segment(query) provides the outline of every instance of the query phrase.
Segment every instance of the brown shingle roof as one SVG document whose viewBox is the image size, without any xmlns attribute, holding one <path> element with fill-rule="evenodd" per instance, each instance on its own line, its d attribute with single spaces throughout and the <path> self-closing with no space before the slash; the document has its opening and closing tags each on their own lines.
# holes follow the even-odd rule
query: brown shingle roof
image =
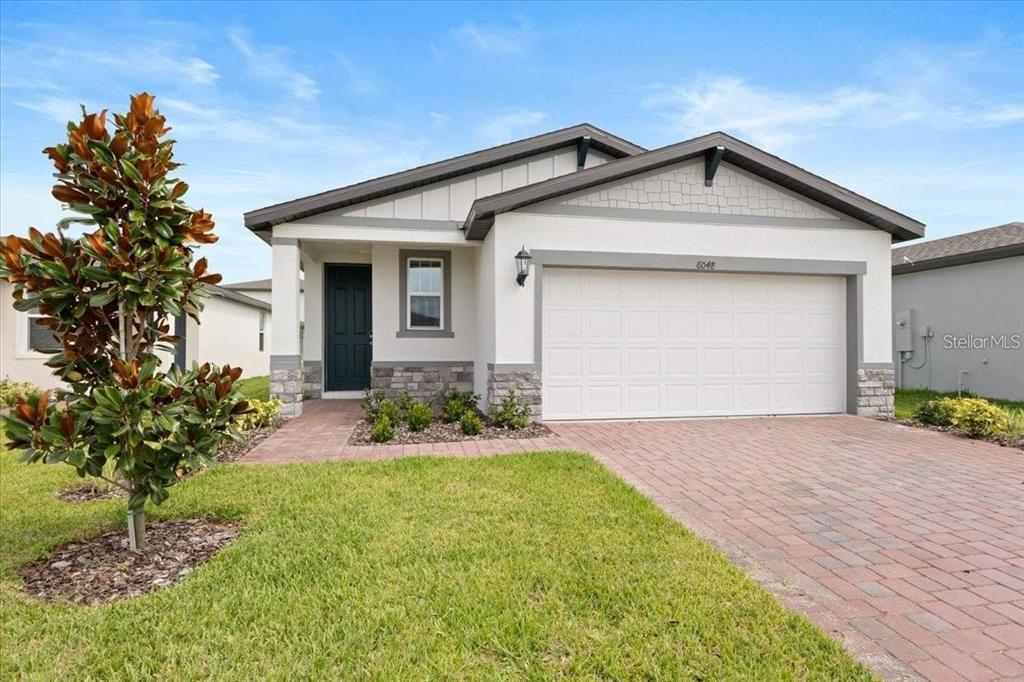
<svg viewBox="0 0 1024 682">
<path fill-rule="evenodd" d="M 953 236 L 905 246 L 893 249 L 892 256 L 893 274 L 931 269 L 1018 255 L 1024 255 L 1024 222 L 1013 222 L 1007 224 Z"/>
</svg>

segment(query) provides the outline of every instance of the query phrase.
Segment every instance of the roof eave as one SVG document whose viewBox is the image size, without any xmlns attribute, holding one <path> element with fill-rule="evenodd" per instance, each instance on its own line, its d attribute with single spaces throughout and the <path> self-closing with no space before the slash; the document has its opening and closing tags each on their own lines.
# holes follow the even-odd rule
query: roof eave
<svg viewBox="0 0 1024 682">
<path fill-rule="evenodd" d="M 623 179 L 642 172 L 647 172 L 698 157 L 708 150 L 721 146 L 725 148 L 723 160 L 888 232 L 898 241 L 920 238 L 924 233 L 924 224 L 846 189 L 721 132 L 715 132 L 707 135 L 568 175 L 503 193 L 479 199 L 474 203 L 466 223 L 466 239 L 484 239 L 497 214 L 596 186 Z"/>
<path fill-rule="evenodd" d="M 277 224 L 360 203 L 441 181 L 571 145 L 583 135 L 591 137 L 591 147 L 618 158 L 644 152 L 644 148 L 588 124 L 582 124 L 441 161 L 398 173 L 244 213 L 244 225 L 255 233 L 270 228 Z"/>
<path fill-rule="evenodd" d="M 945 268 L 974 263 L 983 262 L 1024 255 L 1024 243 L 997 246 L 992 248 L 916 261 L 911 263 L 900 263 L 892 265 L 892 275 L 899 275 Z"/>
</svg>

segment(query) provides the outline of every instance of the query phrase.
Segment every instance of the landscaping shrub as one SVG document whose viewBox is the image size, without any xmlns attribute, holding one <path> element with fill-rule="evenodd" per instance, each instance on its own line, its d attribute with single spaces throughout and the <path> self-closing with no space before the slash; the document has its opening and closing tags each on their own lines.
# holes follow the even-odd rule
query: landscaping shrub
<svg viewBox="0 0 1024 682">
<path fill-rule="evenodd" d="M 283 404 L 280 400 L 274 399 L 266 400 L 250 399 L 249 402 L 250 411 L 237 416 L 237 421 L 240 428 L 245 431 L 272 425 Z"/>
<path fill-rule="evenodd" d="M 957 399 L 949 398 L 940 398 L 927 401 L 918 408 L 914 414 L 914 418 L 922 423 L 935 426 L 948 426 L 952 424 L 954 409 L 954 405 Z"/>
<path fill-rule="evenodd" d="M 433 420 L 433 412 L 431 406 L 425 402 L 413 402 L 406 412 L 406 420 L 410 429 L 417 432 L 425 429 L 430 426 Z"/>
<path fill-rule="evenodd" d="M 17 382 L 3 378 L 0 382 L 0 407 L 14 407 L 17 403 L 18 398 L 26 398 L 31 395 L 37 395 L 41 393 L 41 389 L 29 382 Z"/>
<path fill-rule="evenodd" d="M 397 424 L 400 420 L 400 414 L 398 406 L 393 400 L 385 399 L 380 403 L 377 415 L 374 420 L 375 421 L 381 417 L 386 417 L 391 421 L 392 425 Z"/>
<path fill-rule="evenodd" d="M 377 416 L 374 422 L 370 437 L 373 442 L 378 443 L 383 443 L 392 440 L 394 436 L 394 424 L 390 417 L 382 413 Z"/>
<path fill-rule="evenodd" d="M 466 411 L 463 412 L 459 420 L 460 427 L 463 434 L 471 436 L 478 435 L 482 432 L 483 428 L 482 421 L 475 411 Z"/>
<path fill-rule="evenodd" d="M 491 408 L 490 417 L 493 422 L 502 427 L 512 429 L 518 429 L 526 427 L 529 423 L 531 415 L 531 408 L 526 402 L 518 398 L 514 391 L 510 392 L 500 404 Z"/>
<path fill-rule="evenodd" d="M 362 406 L 367 420 L 372 422 L 376 420 L 380 410 L 380 406 L 387 398 L 385 392 L 379 389 L 375 390 L 368 388 L 364 391 L 361 407 Z"/>
<path fill-rule="evenodd" d="M 471 391 L 460 391 L 452 389 L 441 392 L 441 399 L 443 410 L 442 416 L 445 422 L 452 423 L 459 421 L 462 416 L 465 412 L 475 412 L 480 399 L 479 395 L 475 394 Z"/>
<path fill-rule="evenodd" d="M 401 414 L 406 415 L 415 402 L 413 398 L 409 392 L 406 390 L 400 394 L 395 402 Z"/>
<path fill-rule="evenodd" d="M 953 400 L 954 405 L 952 419 L 952 425 L 973 437 L 981 437 L 1005 433 L 1008 428 L 1008 416 L 1006 410 L 983 399 L 975 398 L 963 398 Z"/>
</svg>

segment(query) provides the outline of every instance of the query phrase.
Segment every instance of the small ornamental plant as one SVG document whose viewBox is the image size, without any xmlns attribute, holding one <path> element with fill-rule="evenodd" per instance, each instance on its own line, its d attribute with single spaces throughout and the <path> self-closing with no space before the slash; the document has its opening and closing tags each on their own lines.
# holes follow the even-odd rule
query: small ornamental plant
<svg viewBox="0 0 1024 682">
<path fill-rule="evenodd" d="M 390 441 L 394 438 L 394 424 L 391 418 L 387 415 L 382 413 L 377 416 L 373 423 L 370 438 L 374 443 L 382 443 Z"/>
<path fill-rule="evenodd" d="M 517 396 L 514 391 L 510 391 L 498 405 L 491 407 L 490 417 L 493 422 L 499 426 L 509 429 L 521 429 L 529 425 L 531 414 L 531 406 Z"/>
<path fill-rule="evenodd" d="M 422 431 L 429 427 L 433 420 L 433 412 L 429 403 L 423 402 L 414 402 L 410 404 L 406 413 L 406 420 L 411 431 L 417 432 Z"/>
<path fill-rule="evenodd" d="M 208 284 L 216 284 L 222 278 L 208 272 L 206 258 L 194 259 L 196 247 L 216 241 L 212 216 L 183 202 L 189 185 L 170 175 L 178 168 L 165 119 L 154 107 L 154 97 L 143 93 L 131 98 L 130 110 L 108 122 L 106 112 L 84 113 L 81 122 L 68 122 L 66 141 L 43 150 L 57 170 L 52 194 L 72 215 L 57 223 L 55 234 L 29 228 L 27 237 L 9 236 L 0 243 L 0 277 L 12 284 L 15 309 L 39 313 L 38 324 L 52 332 L 60 349 L 46 361 L 67 388 L 18 397 L 2 423 L 11 447 L 22 450 L 24 461 L 69 464 L 82 476 L 100 477 L 123 489 L 128 497 L 130 545 L 139 549 L 145 542 L 145 501 L 161 504 L 181 474 L 211 461 L 220 443 L 227 437 L 239 437 L 235 418 L 249 409 L 234 386 L 242 370 L 205 364 L 186 371 L 163 363 L 180 340 L 170 332 L 174 317 L 187 314 L 198 322 Z M 86 225 L 84 235 L 75 238 L 66 233 L 70 224 Z"/>
<path fill-rule="evenodd" d="M 463 434 L 469 436 L 475 436 L 480 434 L 483 429 L 483 424 L 481 419 L 474 411 L 465 411 L 459 419 L 460 429 Z"/>
</svg>

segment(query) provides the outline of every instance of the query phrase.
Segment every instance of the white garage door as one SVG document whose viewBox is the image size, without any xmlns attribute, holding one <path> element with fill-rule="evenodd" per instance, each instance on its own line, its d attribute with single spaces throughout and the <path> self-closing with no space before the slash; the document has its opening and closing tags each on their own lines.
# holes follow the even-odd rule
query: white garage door
<svg viewBox="0 0 1024 682">
<path fill-rule="evenodd" d="M 845 283 L 839 277 L 545 268 L 544 272 L 543 317 L 543 412 L 546 419 L 570 419 L 828 413 L 843 411 L 845 383 Z"/>
</svg>

